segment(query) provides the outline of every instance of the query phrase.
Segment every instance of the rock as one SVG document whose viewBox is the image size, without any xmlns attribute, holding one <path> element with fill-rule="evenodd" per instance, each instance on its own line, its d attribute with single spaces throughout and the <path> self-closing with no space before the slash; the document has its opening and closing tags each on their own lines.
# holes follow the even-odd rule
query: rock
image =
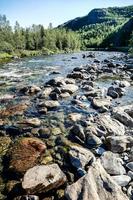
<svg viewBox="0 0 133 200">
<path fill-rule="evenodd" d="M 75 140 L 75 139 L 80 141 L 83 142 L 85 141 L 85 135 L 83 127 L 81 125 L 75 124 L 77 125 L 74 125 L 70 131 L 70 137 Z"/>
<path fill-rule="evenodd" d="M 115 98 L 123 96 L 125 94 L 125 90 L 123 88 L 111 86 L 111 87 L 108 88 L 107 95 L 113 97 L 111 98 Z"/>
<path fill-rule="evenodd" d="M 39 107 L 46 107 L 48 109 L 52 109 L 56 108 L 60 106 L 60 103 L 58 101 L 48 100 L 46 101 L 45 101 L 39 104 Z"/>
<path fill-rule="evenodd" d="M 34 166 L 35 166 L 38 161 L 38 159 L 46 149 L 46 147 L 45 143 L 40 140 L 41 139 L 35 138 L 23 138 L 19 140 L 12 146 L 8 153 L 9 157 L 9 170 L 10 170 L 14 172 L 19 175 L 23 174 L 25 171 Z"/>
<path fill-rule="evenodd" d="M 18 123 L 19 124 L 24 124 L 28 126 L 30 126 L 37 127 L 41 125 L 41 121 L 37 118 L 29 118 L 28 120 L 28 118 Z"/>
<path fill-rule="evenodd" d="M 115 176 L 112 176 L 113 180 L 120 186 L 127 186 L 131 179 L 129 176 L 125 175 L 119 175 Z"/>
<path fill-rule="evenodd" d="M 103 107 L 109 108 L 111 104 L 111 99 L 109 98 L 95 98 L 97 97 L 93 98 L 92 102 L 92 106 L 95 108 L 99 108 L 97 109 L 101 108 L 105 108 Z"/>
<path fill-rule="evenodd" d="M 79 121 L 82 117 L 83 116 L 79 113 L 70 113 L 68 116 L 68 118 L 74 122 Z"/>
<path fill-rule="evenodd" d="M 69 92 L 67 93 L 72 94 L 78 90 L 78 86 L 77 86 L 73 84 L 68 84 L 66 85 L 61 88 L 61 91 L 62 93 Z"/>
<path fill-rule="evenodd" d="M 105 96 L 105 89 L 95 89 L 89 92 L 85 93 L 85 96 L 88 98 L 93 97 L 97 97 L 104 98 Z"/>
<path fill-rule="evenodd" d="M 79 72 L 74 72 L 69 74 L 68 73 L 67 78 L 80 79 L 84 79 L 84 77 L 83 73 Z"/>
<path fill-rule="evenodd" d="M 71 95 L 67 92 L 63 93 L 61 93 L 60 96 L 62 98 L 69 98 L 70 96 Z"/>
<path fill-rule="evenodd" d="M 133 118 L 120 108 L 114 108 L 113 110 L 113 114 L 114 118 L 115 118 L 125 125 L 131 127 L 133 127 Z"/>
<path fill-rule="evenodd" d="M 58 77 L 51 79 L 47 82 L 46 81 L 46 85 L 56 86 L 59 87 L 63 85 L 65 85 L 64 77 Z"/>
<path fill-rule="evenodd" d="M 88 148 L 91 148 L 96 147 L 102 144 L 102 143 L 101 139 L 97 137 L 97 136 L 90 132 L 87 132 L 86 135 L 86 144 Z"/>
<path fill-rule="evenodd" d="M 64 173 L 61 170 L 57 164 L 53 164 L 51 165 L 45 165 L 39 166 L 39 165 L 32 168 L 28 170 L 25 174 L 23 178 L 22 184 L 22 188 L 29 194 L 37 194 L 44 193 L 50 190 L 55 189 L 62 185 L 66 182 L 66 177 Z"/>
<path fill-rule="evenodd" d="M 0 110 L 0 117 L 2 118 L 18 115 L 23 115 L 26 110 L 27 110 L 29 103 L 27 102 L 25 103 L 21 103 L 11 106 L 4 108 Z"/>
<path fill-rule="evenodd" d="M 131 148 L 133 144 L 133 138 L 130 136 L 126 136 L 127 135 L 123 136 L 110 136 L 106 138 L 107 145 L 109 150 L 110 150 L 115 153 L 121 153 L 127 150 L 128 146 L 129 147 Z"/>
<path fill-rule="evenodd" d="M 95 152 L 97 155 L 101 155 L 105 152 L 107 151 L 103 148 L 102 147 L 98 147 L 95 151 Z"/>
<path fill-rule="evenodd" d="M 59 99 L 59 95 L 57 93 L 53 92 L 51 92 L 49 96 L 52 100 L 58 100 Z"/>
<path fill-rule="evenodd" d="M 35 85 L 30 86 L 26 87 L 25 87 L 21 89 L 20 88 L 20 93 L 27 94 L 35 94 L 41 91 L 41 88 Z"/>
<path fill-rule="evenodd" d="M 114 84 L 116 84 L 120 87 L 129 87 L 130 85 L 130 83 L 128 81 L 124 80 L 122 81 L 115 81 Z"/>
<path fill-rule="evenodd" d="M 98 161 L 93 163 L 92 166 L 90 166 L 87 174 L 81 178 L 76 182 L 66 188 L 65 193 L 65 197 L 69 200 L 76 200 L 80 199 L 85 200 L 109 200 L 129 200 L 127 196 L 124 194 L 120 188 L 111 177 L 112 176 L 109 176 L 100 163 L 99 159 Z"/>
<path fill-rule="evenodd" d="M 53 71 L 48 75 L 53 75 L 60 74 L 60 72 L 58 71 Z"/>
<path fill-rule="evenodd" d="M 125 133 L 125 129 L 124 125 L 115 119 L 111 118 L 111 116 L 107 114 L 105 115 L 101 115 L 99 118 L 99 124 L 103 126 L 106 131 L 106 136 L 114 135 L 118 136 L 120 135 L 124 135 Z"/>
<path fill-rule="evenodd" d="M 126 166 L 129 170 L 133 171 L 133 162 L 129 162 L 129 164 L 128 162 Z"/>
<path fill-rule="evenodd" d="M 115 154 L 109 151 L 106 152 L 105 151 L 101 157 L 100 156 L 101 162 L 101 163 L 104 168 L 107 172 L 108 173 L 111 175 L 119 175 L 126 174 L 126 170 L 125 169 L 122 165 L 123 162 L 122 159 L 121 160 L 118 154 Z"/>
<path fill-rule="evenodd" d="M 133 172 L 132 171 L 128 171 L 128 174 L 127 174 L 130 178 L 131 176 L 132 181 L 133 179 Z"/>
<path fill-rule="evenodd" d="M 46 87 L 39 95 L 38 97 L 44 99 L 48 97 L 49 97 L 49 96 L 53 89 L 52 87 Z"/>
<path fill-rule="evenodd" d="M 73 167 L 75 167 L 77 169 L 82 168 L 80 169 L 84 169 L 87 164 L 90 164 L 88 163 L 95 159 L 94 155 L 93 154 L 92 152 L 91 154 L 91 151 L 85 148 L 78 146 L 71 146 L 69 153 L 70 161 Z"/>
</svg>

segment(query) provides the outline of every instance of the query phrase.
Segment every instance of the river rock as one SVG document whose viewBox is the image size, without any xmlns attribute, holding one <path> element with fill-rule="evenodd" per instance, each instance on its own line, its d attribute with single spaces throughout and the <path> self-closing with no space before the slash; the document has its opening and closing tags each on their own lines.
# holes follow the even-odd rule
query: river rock
<svg viewBox="0 0 133 200">
<path fill-rule="evenodd" d="M 53 89 L 52 87 L 45 87 L 41 93 L 40 93 L 38 97 L 42 99 L 44 99 L 48 97 L 49 97 L 49 96 Z"/>
<path fill-rule="evenodd" d="M 105 152 L 104 152 L 100 158 L 101 159 L 101 163 L 104 168 L 107 172 L 108 173 L 111 175 L 117 175 L 126 174 L 126 170 L 125 169 L 122 165 L 123 163 L 122 159 L 120 159 L 119 155 L 111 152 L 109 151 Z"/>
<path fill-rule="evenodd" d="M 78 140 L 82 142 L 85 142 L 85 135 L 84 130 L 82 126 L 78 124 L 77 124 L 73 126 L 70 131 L 70 137 L 75 140 Z"/>
<path fill-rule="evenodd" d="M 102 142 L 100 138 L 95 135 L 91 132 L 86 132 L 86 144 L 88 148 L 91 148 L 96 147 L 102 144 Z"/>
<path fill-rule="evenodd" d="M 111 104 L 111 99 L 109 98 L 95 98 L 97 97 L 93 98 L 92 102 L 92 106 L 95 108 L 99 108 L 97 109 L 102 108 L 106 108 L 104 107 L 109 108 Z"/>
<path fill-rule="evenodd" d="M 2 118 L 18 115 L 23 115 L 24 113 L 28 108 L 29 102 L 23 102 L 25 103 L 20 103 L 15 105 L 4 108 L 0 110 L 0 117 Z"/>
<path fill-rule="evenodd" d="M 125 80 L 121 81 L 118 80 L 113 83 L 116 84 L 120 87 L 129 87 L 130 85 L 130 83 L 129 82 Z"/>
<path fill-rule="evenodd" d="M 133 171 L 133 162 L 129 162 L 126 166 L 129 170 Z"/>
<path fill-rule="evenodd" d="M 72 94 L 78 90 L 78 86 L 77 86 L 73 84 L 68 84 L 66 85 L 61 88 L 61 92 L 63 93 L 67 92 L 71 94 Z"/>
<path fill-rule="evenodd" d="M 115 199 L 116 200 L 129 200 L 127 196 L 125 195 L 117 184 L 112 178 L 111 176 L 107 174 L 107 173 L 102 166 L 99 160 L 98 161 L 93 163 L 92 166 L 90 166 L 87 174 L 81 178 L 76 182 L 66 188 L 65 193 L 66 198 L 69 200 L 79 200 L 77 199 L 88 200 L 111 200 Z"/>
<path fill-rule="evenodd" d="M 115 153 L 121 153 L 127 150 L 128 146 L 130 149 L 133 145 L 133 138 L 130 136 L 126 136 L 126 135 L 124 136 L 110 136 L 106 138 L 107 145 L 109 150 L 110 150 Z"/>
<path fill-rule="evenodd" d="M 121 109 L 117 108 L 114 108 L 113 110 L 113 114 L 114 118 L 115 118 L 125 125 L 131 127 L 133 127 L 133 118 L 128 114 L 120 108 Z"/>
<path fill-rule="evenodd" d="M 71 146 L 69 153 L 70 161 L 72 165 L 73 166 L 77 169 L 79 168 L 84 169 L 84 167 L 88 164 L 89 164 L 90 161 L 94 160 L 94 156 L 92 152 L 89 150 L 85 148 L 78 146 Z"/>
<path fill-rule="evenodd" d="M 41 91 L 41 88 L 35 85 L 30 86 L 26 87 L 25 87 L 21 89 L 20 90 L 21 93 L 26 94 L 35 94 Z"/>
<path fill-rule="evenodd" d="M 28 120 L 28 118 L 20 122 L 19 123 L 19 124 L 23 124 L 29 126 L 37 127 L 41 125 L 41 121 L 37 118 L 29 118 Z"/>
<path fill-rule="evenodd" d="M 108 88 L 107 95 L 113 97 L 111 98 L 115 98 L 123 96 L 125 94 L 125 90 L 123 88 L 119 87 L 116 87 L 112 86 Z"/>
<path fill-rule="evenodd" d="M 66 177 L 64 173 L 61 170 L 57 164 L 52 164 L 50 165 L 42 165 L 40 166 L 38 165 L 34 167 L 29 169 L 25 174 L 23 178 L 22 184 L 22 188 L 29 194 L 37 194 L 44 193 L 50 190 L 55 189 L 62 185 L 66 182 Z"/>
<path fill-rule="evenodd" d="M 46 146 L 44 142 L 37 138 L 23 138 L 19 140 L 12 146 L 8 153 L 9 157 L 9 169 L 17 174 L 22 174 L 28 169 L 34 166 L 38 162 L 38 158 L 45 152 L 46 148 Z"/>
<path fill-rule="evenodd" d="M 123 124 L 116 120 L 117 119 L 111 118 L 111 116 L 107 114 L 105 115 L 101 115 L 99 118 L 99 124 L 101 124 L 104 128 L 106 131 L 106 136 L 113 135 L 117 135 L 115 136 L 120 135 L 124 135 L 125 133 L 125 128 Z"/>
<path fill-rule="evenodd" d="M 79 72 L 73 72 L 69 74 L 68 73 L 67 78 L 78 79 L 84 79 L 84 77 L 83 73 Z"/>
<path fill-rule="evenodd" d="M 40 107 L 46 107 L 48 109 L 52 109 L 56 108 L 60 106 L 60 103 L 57 101 L 52 100 L 49 100 L 45 101 L 39 104 Z"/>
<path fill-rule="evenodd" d="M 115 175 L 117 176 L 112 176 L 113 180 L 120 186 L 124 186 L 122 187 L 129 185 L 127 184 L 131 181 L 131 177 L 130 177 L 126 175 Z"/>
</svg>

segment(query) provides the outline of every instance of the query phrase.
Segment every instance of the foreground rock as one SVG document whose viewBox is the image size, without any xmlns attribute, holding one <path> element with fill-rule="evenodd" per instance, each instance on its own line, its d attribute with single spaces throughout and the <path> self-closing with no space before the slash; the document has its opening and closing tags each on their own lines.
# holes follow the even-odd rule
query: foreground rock
<svg viewBox="0 0 133 200">
<path fill-rule="evenodd" d="M 122 159 L 121 160 L 118 154 L 115 154 L 109 151 L 106 152 L 105 151 L 101 157 L 101 163 L 106 171 L 111 175 L 115 175 L 126 174 L 126 170 L 125 169 L 122 165 L 123 162 Z"/>
<path fill-rule="evenodd" d="M 53 165 L 48 165 L 36 166 L 30 169 L 25 173 L 22 183 L 22 188 L 26 190 L 28 194 L 38 194 L 46 192 L 53 189 L 57 188 L 62 185 L 66 182 L 66 177 L 64 173 L 61 170 L 57 164 L 51 164 Z"/>
<path fill-rule="evenodd" d="M 70 161 L 73 167 L 76 167 L 74 168 L 81 170 L 79 169 L 84 170 L 85 166 L 92 162 L 94 159 L 95 161 L 95 158 L 92 152 L 87 149 L 83 148 L 79 146 L 72 146 L 69 152 Z"/>
<path fill-rule="evenodd" d="M 109 176 L 100 163 L 99 159 L 97 162 L 93 163 L 92 167 L 91 165 L 90 167 L 87 174 L 81 178 L 75 183 L 71 185 L 66 188 L 65 195 L 68 200 L 79 200 L 77 199 L 86 200 L 110 200 L 129 200 L 127 196 L 122 192 L 120 188 L 114 180 Z"/>
<path fill-rule="evenodd" d="M 110 136 L 106 138 L 108 149 L 115 153 L 121 153 L 127 150 L 127 149 L 132 147 L 133 145 L 133 138 L 130 136 L 126 136 L 126 135 L 124 136 Z"/>
<path fill-rule="evenodd" d="M 16 142 L 10 150 L 8 154 L 9 154 L 9 160 L 10 158 L 9 165 L 9 170 L 15 172 L 15 173 L 20 175 L 24 173 L 25 171 L 34 166 L 35 166 L 38 160 L 38 159 L 45 150 L 46 148 L 46 146 L 40 139 L 36 138 L 23 138 Z"/>
</svg>

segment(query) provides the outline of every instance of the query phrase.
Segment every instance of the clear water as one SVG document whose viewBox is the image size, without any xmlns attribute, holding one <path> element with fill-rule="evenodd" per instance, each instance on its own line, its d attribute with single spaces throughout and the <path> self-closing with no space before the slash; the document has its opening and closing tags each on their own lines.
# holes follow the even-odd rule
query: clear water
<svg viewBox="0 0 133 200">
<path fill-rule="evenodd" d="M 4 94 L 14 94 L 15 90 L 26 85 L 28 85 L 35 84 L 40 86 L 43 85 L 48 80 L 56 76 L 65 76 L 70 72 L 71 72 L 73 68 L 78 67 L 84 65 L 93 63 L 94 59 L 94 58 L 89 58 L 83 59 L 82 57 L 82 53 L 88 54 L 88 52 L 81 52 L 79 53 L 66 54 L 62 54 L 47 56 L 41 56 L 29 58 L 26 58 L 11 62 L 0 66 L 0 97 Z M 95 52 L 95 58 L 101 61 L 105 59 L 110 59 L 114 60 L 114 62 L 120 63 L 124 62 L 120 59 L 124 54 L 117 52 Z M 123 104 L 133 103 L 133 85 L 126 90 L 126 95 L 121 98 L 116 101 L 120 102 L 119 101 Z M 102 79 L 97 82 L 97 86 L 104 87 L 108 88 L 111 84 L 113 82 L 112 78 L 107 78 L 109 79 Z M 51 75 L 49 74 L 54 71 L 58 71 L 61 73 L 57 75 Z M 66 105 L 71 107 L 71 105 L 68 105 L 70 101 L 65 101 L 61 104 Z M 78 59 L 72 59 L 72 57 L 76 57 Z M 87 107 L 90 104 L 88 103 Z"/>
</svg>

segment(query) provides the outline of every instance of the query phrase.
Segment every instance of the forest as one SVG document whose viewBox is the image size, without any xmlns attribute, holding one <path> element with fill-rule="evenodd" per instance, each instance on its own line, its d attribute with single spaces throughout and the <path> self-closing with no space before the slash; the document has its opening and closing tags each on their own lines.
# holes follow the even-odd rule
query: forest
<svg viewBox="0 0 133 200">
<path fill-rule="evenodd" d="M 79 35 L 76 33 L 72 31 L 64 29 L 56 29 L 52 28 L 52 24 L 51 23 L 47 29 L 46 29 L 41 25 L 34 25 L 34 23 L 31 27 L 25 28 L 21 27 L 17 21 L 13 29 L 10 25 L 10 23 L 7 19 L 5 15 L 0 15 L 0 47 L 1 57 L 4 56 L 8 56 L 17 55 L 21 57 L 28 56 L 28 55 L 47 54 L 51 54 L 61 52 L 65 52 L 76 51 L 80 49 L 80 42 Z"/>
</svg>

